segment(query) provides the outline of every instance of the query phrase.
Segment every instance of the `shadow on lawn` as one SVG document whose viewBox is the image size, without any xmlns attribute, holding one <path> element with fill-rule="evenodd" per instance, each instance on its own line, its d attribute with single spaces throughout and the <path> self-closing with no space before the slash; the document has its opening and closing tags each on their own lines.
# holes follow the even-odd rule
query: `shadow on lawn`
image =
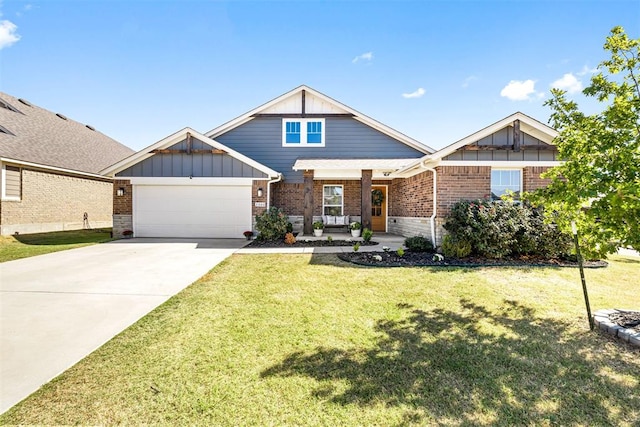
<svg viewBox="0 0 640 427">
<path fill-rule="evenodd" d="M 405 415 L 406 422 L 434 421 L 441 422 L 456 420 L 465 424 L 489 422 L 493 425 L 536 424 L 544 420 L 552 424 L 620 424 L 623 416 L 635 416 L 627 408 L 640 407 L 639 385 L 626 387 L 602 372 L 608 368 L 631 376 L 637 367 L 622 357 L 613 361 L 598 348 L 603 344 L 588 333 L 575 335 L 566 332 L 568 325 L 557 321 L 538 322 L 532 309 L 512 301 L 505 301 L 500 313 L 492 313 L 482 306 L 463 299 L 460 312 L 437 309 L 424 311 L 405 304 L 397 305 L 406 314 L 402 320 L 380 320 L 375 327 L 380 336 L 375 346 L 368 349 L 347 350 L 331 348 L 319 348 L 311 354 L 293 353 L 280 363 L 264 371 L 261 376 L 308 376 L 322 383 L 314 392 L 314 396 L 342 405 L 373 405 L 404 406 L 410 408 Z"/>
<path fill-rule="evenodd" d="M 23 244 L 40 246 L 47 245 L 68 245 L 86 243 L 103 243 L 111 240 L 111 228 L 98 228 L 96 229 L 87 229 L 28 234 L 11 235 L 14 239 Z"/>
</svg>

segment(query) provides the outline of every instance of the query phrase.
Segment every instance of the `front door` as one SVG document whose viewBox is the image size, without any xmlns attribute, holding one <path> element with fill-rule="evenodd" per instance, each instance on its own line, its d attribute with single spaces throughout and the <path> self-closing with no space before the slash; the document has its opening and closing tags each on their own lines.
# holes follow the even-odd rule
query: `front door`
<svg viewBox="0 0 640 427">
<path fill-rule="evenodd" d="M 387 186 L 372 186 L 372 231 L 377 232 L 386 232 L 386 222 L 387 200 Z"/>
</svg>

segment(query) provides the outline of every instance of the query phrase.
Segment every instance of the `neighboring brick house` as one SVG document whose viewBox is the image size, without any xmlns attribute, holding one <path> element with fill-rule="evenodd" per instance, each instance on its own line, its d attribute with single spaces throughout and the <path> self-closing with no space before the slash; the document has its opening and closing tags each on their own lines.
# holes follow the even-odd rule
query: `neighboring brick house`
<svg viewBox="0 0 640 427">
<path fill-rule="evenodd" d="M 349 217 L 376 231 L 408 236 L 421 234 L 438 243 L 442 233 L 441 225 L 452 204 L 461 199 L 498 196 L 507 190 L 529 190 L 545 184 L 539 176 L 542 171 L 559 163 L 552 141 L 556 134 L 553 129 L 521 113 L 516 113 L 474 134 L 438 151 L 394 130 L 307 86 L 301 86 L 204 134 L 188 129 L 176 133 L 101 171 L 114 178 L 114 233 L 130 228 L 140 237 L 242 237 L 242 230 L 252 229 L 254 216 L 270 206 L 281 207 L 298 229 L 310 235 L 313 222 L 325 215 Z"/>
<path fill-rule="evenodd" d="M 131 154 L 132 150 L 92 128 L 34 105 L 23 99 L 19 99 L 4 93 L 0 93 L 0 233 L 4 235 L 79 229 L 86 227 L 110 227 L 112 223 L 112 179 L 98 173 L 101 169 Z"/>
</svg>

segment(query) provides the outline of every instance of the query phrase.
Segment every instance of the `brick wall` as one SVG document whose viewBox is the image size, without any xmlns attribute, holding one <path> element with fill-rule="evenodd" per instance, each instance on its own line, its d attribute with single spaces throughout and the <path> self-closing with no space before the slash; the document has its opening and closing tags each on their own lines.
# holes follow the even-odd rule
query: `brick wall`
<svg viewBox="0 0 640 427">
<path fill-rule="evenodd" d="M 525 167 L 523 171 L 523 191 L 533 191 L 540 188 L 544 187 L 550 184 L 551 180 L 542 178 L 539 176 L 551 167 Z"/>
<path fill-rule="evenodd" d="M 53 173 L 46 171 L 22 168 L 22 199 L 18 201 L 2 201 L 2 208 L 0 212 L 1 234 L 6 235 L 18 232 L 23 234 L 30 233 L 66 230 L 81 229 L 85 226 L 83 216 L 86 211 L 88 218 L 88 225 L 93 228 L 112 227 L 112 185 L 111 181 L 89 179 Z"/>
<path fill-rule="evenodd" d="M 266 211 L 267 193 L 267 181 L 253 181 L 252 188 L 252 217 L 255 222 L 255 216 L 260 214 Z M 260 198 L 258 195 L 258 189 L 262 188 L 262 195 Z M 255 203 L 261 203 L 265 205 L 263 206 L 257 207 Z"/>
<path fill-rule="evenodd" d="M 129 180 L 121 180 L 115 179 L 113 185 L 113 190 L 112 194 L 113 200 L 113 215 L 132 215 L 132 205 L 133 191 L 132 186 Z M 120 187 L 124 189 L 124 196 L 117 196 L 117 191 Z"/>
<path fill-rule="evenodd" d="M 296 184 L 281 182 L 272 184 L 271 190 L 271 206 L 280 208 L 288 215 L 303 215 L 304 205 L 304 184 Z"/>
<path fill-rule="evenodd" d="M 433 183 L 432 172 L 426 171 L 405 179 L 394 179 L 391 184 L 388 210 L 389 216 L 404 217 L 429 217 L 432 215 L 433 203 Z"/>
<path fill-rule="evenodd" d="M 360 216 L 361 204 L 361 188 L 359 180 L 318 180 L 313 182 L 313 197 L 314 201 L 313 216 L 322 216 L 323 185 L 343 185 L 344 207 L 344 214 L 352 216 Z M 272 206 L 282 208 L 287 215 L 303 215 L 304 207 L 304 184 L 297 184 L 277 183 L 272 186 Z"/>
<path fill-rule="evenodd" d="M 491 167 L 487 166 L 445 166 L 437 168 L 437 217 L 445 217 L 449 213 L 452 205 L 461 200 L 479 199 L 489 197 L 491 182 Z"/>
</svg>

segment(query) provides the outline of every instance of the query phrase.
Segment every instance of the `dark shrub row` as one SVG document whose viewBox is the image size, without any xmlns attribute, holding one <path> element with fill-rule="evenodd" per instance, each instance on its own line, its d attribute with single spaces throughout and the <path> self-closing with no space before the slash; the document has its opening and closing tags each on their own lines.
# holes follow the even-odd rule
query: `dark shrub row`
<svg viewBox="0 0 640 427">
<path fill-rule="evenodd" d="M 562 233 L 552 224 L 545 223 L 542 210 L 523 203 L 515 203 L 507 201 L 474 200 L 457 202 L 453 207 L 444 225 L 450 236 L 442 243 L 445 256 L 455 256 L 470 250 L 470 254 L 493 258 L 517 257 L 526 255 L 543 257 L 549 259 L 566 257 L 570 252 L 572 241 L 570 236 Z"/>
</svg>

